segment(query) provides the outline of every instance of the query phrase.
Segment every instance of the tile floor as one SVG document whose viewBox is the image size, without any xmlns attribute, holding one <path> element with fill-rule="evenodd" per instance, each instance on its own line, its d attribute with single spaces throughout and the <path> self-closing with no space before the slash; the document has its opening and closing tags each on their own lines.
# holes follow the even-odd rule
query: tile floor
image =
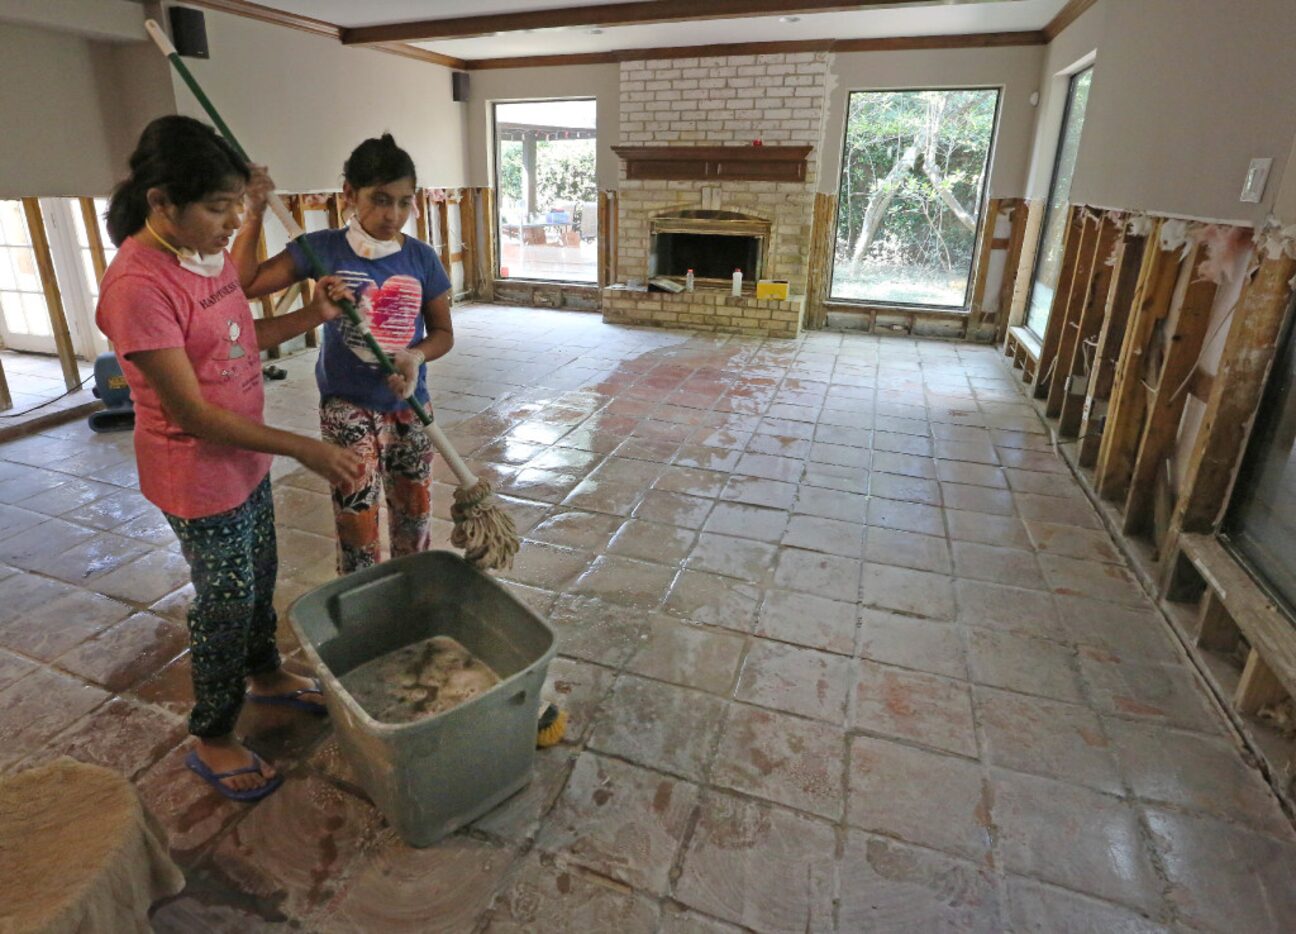
<svg viewBox="0 0 1296 934">
<path fill-rule="evenodd" d="M 254 808 L 223 801 L 184 771 L 186 570 L 164 521 L 137 493 L 129 436 L 93 436 L 78 422 L 0 448 L 0 770 L 13 770 L 65 753 L 118 768 L 133 778 L 192 880 L 188 892 L 156 913 L 158 930 L 734 932 L 738 931 L 1286 931 L 1296 929 L 1296 835 L 1261 776 L 1248 762 L 1057 456 L 1000 357 L 990 348 L 829 332 L 778 343 L 605 326 L 596 315 L 468 305 L 456 310 L 457 350 L 433 369 L 434 403 L 456 444 L 501 490 L 527 541 L 506 581 L 561 634 L 547 690 L 572 713 L 567 743 L 539 754 L 533 784 L 468 830 L 426 851 L 403 847 L 353 783 L 324 725 L 249 714 L 242 726 L 291 778 L 279 792 Z M 283 461 L 276 465 L 284 603 L 332 575 L 331 517 L 321 482 Z M 291 379 L 269 386 L 267 411 L 275 424 L 313 431 L 315 395 L 307 356 L 287 360 Z M 437 484 L 436 511 L 446 517 L 450 486 Z"/>
<path fill-rule="evenodd" d="M 86 380 L 84 388 L 68 394 L 59 361 L 56 356 L 0 350 L 0 363 L 10 391 L 12 408 L 0 412 L 0 435 L 7 429 L 19 426 L 39 416 L 83 405 L 94 401 L 91 389 L 93 382 L 93 361 L 78 361 L 78 367 L 82 378 Z"/>
</svg>

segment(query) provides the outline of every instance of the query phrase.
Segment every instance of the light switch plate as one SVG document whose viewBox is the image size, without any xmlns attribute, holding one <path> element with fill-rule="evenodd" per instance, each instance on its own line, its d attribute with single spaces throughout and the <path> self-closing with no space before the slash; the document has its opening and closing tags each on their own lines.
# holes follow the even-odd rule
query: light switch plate
<svg viewBox="0 0 1296 934">
<path fill-rule="evenodd" d="M 1273 160 L 1269 158 L 1258 158 L 1251 161 L 1240 198 L 1241 202 L 1257 203 L 1261 201 Z"/>
</svg>

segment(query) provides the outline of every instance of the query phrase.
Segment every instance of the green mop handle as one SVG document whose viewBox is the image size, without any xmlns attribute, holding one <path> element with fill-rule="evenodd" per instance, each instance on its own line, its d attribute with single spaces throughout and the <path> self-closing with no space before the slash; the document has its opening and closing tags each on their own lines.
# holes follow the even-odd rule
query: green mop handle
<svg viewBox="0 0 1296 934">
<path fill-rule="evenodd" d="M 185 64 L 169 39 L 156 21 L 149 19 L 144 22 L 147 32 L 178 73 L 221 134 L 245 162 L 251 162 L 250 158 Z M 462 486 L 473 487 L 478 480 L 458 455 L 446 437 L 417 399 L 411 396 L 406 401 L 425 428 L 436 448 L 446 460 Z M 271 192 L 268 206 L 284 227 L 290 239 L 299 244 L 316 279 L 329 274 L 302 230 L 278 194 Z M 365 343 L 386 373 L 397 374 L 397 370 L 351 302 L 344 299 L 336 303 L 362 336 Z"/>
</svg>

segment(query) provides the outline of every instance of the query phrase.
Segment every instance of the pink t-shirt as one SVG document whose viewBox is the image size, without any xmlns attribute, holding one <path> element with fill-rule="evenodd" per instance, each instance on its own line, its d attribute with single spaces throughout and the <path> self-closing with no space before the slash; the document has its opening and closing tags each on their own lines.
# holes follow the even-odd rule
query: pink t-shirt
<svg viewBox="0 0 1296 934">
<path fill-rule="evenodd" d="M 267 475 L 272 456 L 203 440 L 184 432 L 165 412 L 158 396 L 128 356 L 137 352 L 181 347 L 191 361 L 205 401 L 262 424 L 264 395 L 254 321 L 231 260 L 219 276 L 207 278 L 182 268 L 172 254 L 147 248 L 129 238 L 120 248 L 102 280 L 96 318 L 99 328 L 111 340 L 131 389 L 136 412 L 135 443 L 142 494 L 166 513 L 188 519 L 214 515 L 240 506 Z"/>
</svg>

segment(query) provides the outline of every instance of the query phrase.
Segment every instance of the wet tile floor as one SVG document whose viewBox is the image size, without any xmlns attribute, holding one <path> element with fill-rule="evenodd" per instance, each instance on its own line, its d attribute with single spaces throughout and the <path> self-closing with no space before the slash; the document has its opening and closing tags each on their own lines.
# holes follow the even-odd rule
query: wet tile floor
<svg viewBox="0 0 1296 934">
<path fill-rule="evenodd" d="M 1016 383 L 992 348 L 826 332 L 783 343 L 611 327 L 594 315 L 468 305 L 456 310 L 457 350 L 432 368 L 435 407 L 457 446 L 499 489 L 526 538 L 508 586 L 551 621 L 562 639 L 547 690 L 573 717 L 566 743 L 539 754 L 532 785 L 469 829 L 426 851 L 402 846 L 358 789 L 324 725 L 248 712 L 241 727 L 291 778 L 279 792 L 253 808 L 224 801 L 185 772 L 187 574 L 168 527 L 138 494 L 129 436 L 93 436 L 78 422 L 0 448 L 0 770 L 18 769 L 66 752 L 131 775 L 191 879 L 189 890 L 154 916 L 158 930 L 733 932 L 737 931 L 1282 931 L 1296 928 L 1296 837 L 1265 782 L 1240 749 L 1058 456 Z M 288 461 L 275 466 L 284 604 L 333 575 L 331 519 L 323 485 Z M 289 380 L 269 385 L 267 413 L 280 426 L 315 429 L 311 358 L 288 359 Z M 449 484 L 436 486 L 437 538 L 448 537 Z"/>
</svg>

